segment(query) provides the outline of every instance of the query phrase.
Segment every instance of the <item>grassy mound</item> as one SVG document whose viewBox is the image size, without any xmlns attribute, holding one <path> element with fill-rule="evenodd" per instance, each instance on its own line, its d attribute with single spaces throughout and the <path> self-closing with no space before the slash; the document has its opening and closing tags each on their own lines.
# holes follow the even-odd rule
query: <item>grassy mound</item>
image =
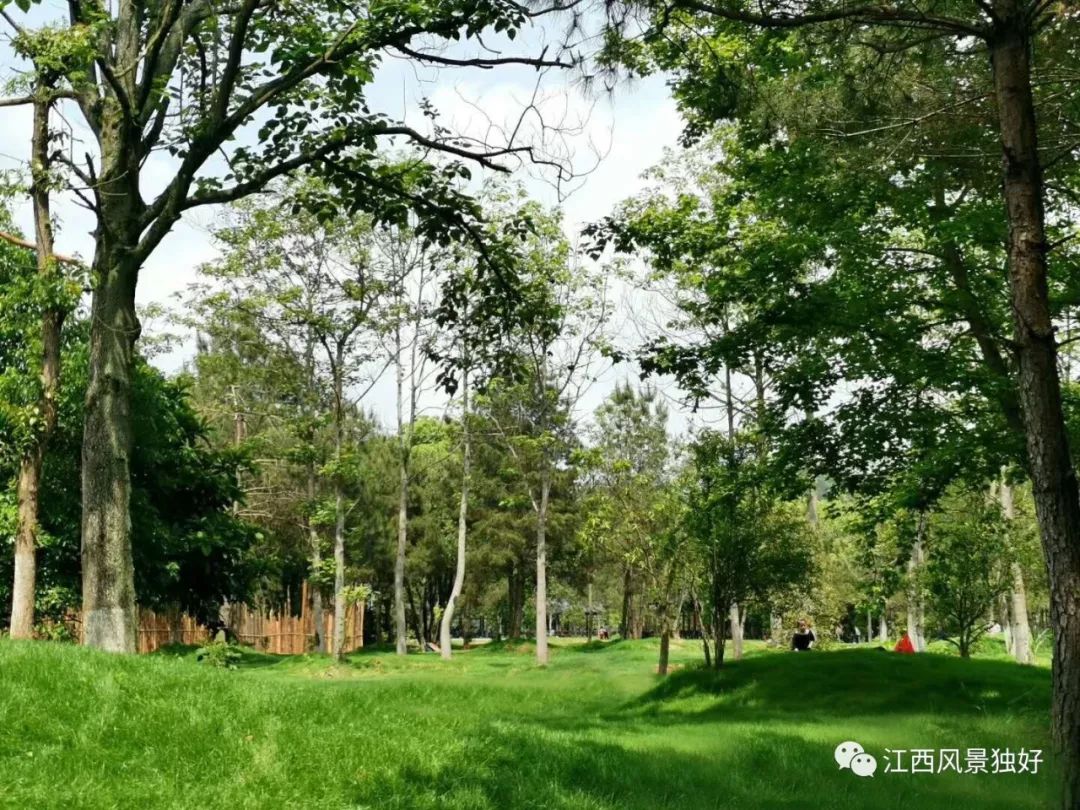
<svg viewBox="0 0 1080 810">
<path fill-rule="evenodd" d="M 279 657 L 247 653 L 235 672 L 198 665 L 190 648 L 144 657 L 115 657 L 60 644 L 0 642 L 0 804 L 13 807 L 304 808 L 560 808 L 582 810 L 685 808 L 1032 808 L 1052 805 L 1053 775 L 1045 763 L 1038 774 L 884 774 L 884 748 L 1048 748 L 1049 672 L 997 660 L 962 660 L 941 655 L 903 656 L 867 648 L 800 655 L 755 650 L 719 675 L 694 667 L 700 652 L 693 642 L 674 644 L 673 660 L 686 666 L 663 681 L 654 676 L 656 645 L 653 641 L 557 646 L 548 669 L 536 668 L 527 645 L 510 644 L 459 652 L 451 663 L 429 654 L 400 659 L 386 650 L 363 652 L 339 667 L 320 656 Z M 852 739 L 879 756 L 880 771 L 871 779 L 838 770 L 832 756 L 838 742 Z"/>
</svg>

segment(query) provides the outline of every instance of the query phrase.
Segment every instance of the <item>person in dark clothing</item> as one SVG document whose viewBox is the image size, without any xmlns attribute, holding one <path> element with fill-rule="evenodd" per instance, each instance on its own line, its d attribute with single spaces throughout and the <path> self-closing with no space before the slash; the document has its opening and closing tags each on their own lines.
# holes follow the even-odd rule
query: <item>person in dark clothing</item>
<svg viewBox="0 0 1080 810">
<path fill-rule="evenodd" d="M 811 650 L 817 638 L 805 619 L 799 619 L 798 628 L 793 636 L 791 649 L 798 652 Z"/>
</svg>

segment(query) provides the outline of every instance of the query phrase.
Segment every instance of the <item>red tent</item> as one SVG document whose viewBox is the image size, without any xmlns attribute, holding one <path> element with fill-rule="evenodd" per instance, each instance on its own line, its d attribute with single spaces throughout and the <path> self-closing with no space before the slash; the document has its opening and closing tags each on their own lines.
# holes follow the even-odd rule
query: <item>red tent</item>
<svg viewBox="0 0 1080 810">
<path fill-rule="evenodd" d="M 894 652 L 909 654 L 914 654 L 915 650 L 909 638 L 907 633 L 904 633 L 894 648 Z"/>
</svg>

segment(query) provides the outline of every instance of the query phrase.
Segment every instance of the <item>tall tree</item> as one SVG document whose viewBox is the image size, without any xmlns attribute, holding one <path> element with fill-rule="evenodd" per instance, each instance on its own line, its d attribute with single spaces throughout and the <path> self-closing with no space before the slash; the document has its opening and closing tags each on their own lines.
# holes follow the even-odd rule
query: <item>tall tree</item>
<svg viewBox="0 0 1080 810">
<path fill-rule="evenodd" d="M 1039 54 L 1067 53 L 1071 13 L 1069 6 L 1036 0 L 1002 0 L 922 3 L 903 2 L 886 6 L 829 2 L 795 8 L 782 0 L 764 2 L 752 10 L 739 3 L 680 0 L 674 3 L 617 3 L 615 8 L 642 7 L 653 14 L 652 41 L 669 40 L 666 30 L 672 20 L 687 22 L 689 30 L 712 23 L 722 32 L 752 29 L 774 32 L 824 29 L 833 41 L 891 56 L 900 68 L 918 68 L 935 49 L 948 54 L 946 64 L 959 75 L 951 98 L 923 97 L 936 106 L 895 109 L 907 120 L 890 128 L 919 132 L 921 123 L 991 98 L 987 116 L 1000 143 L 1002 160 L 1000 205 L 1004 210 L 1013 350 L 1017 369 L 1015 393 L 1026 441 L 1027 463 L 1037 494 L 1037 510 L 1052 586 L 1052 610 L 1055 639 L 1053 732 L 1066 760 L 1063 806 L 1072 807 L 1080 800 L 1080 643 L 1080 492 L 1070 452 L 1061 392 L 1048 270 L 1053 245 L 1047 236 L 1045 166 L 1041 153 L 1033 72 L 1041 66 Z M 696 48 L 673 60 L 685 72 L 676 81 L 677 93 L 687 109 L 694 110 L 698 125 L 733 113 L 732 97 L 730 81 L 706 89 L 703 82 L 718 78 L 715 69 L 694 75 Z M 1043 129 L 1043 147 L 1062 148 L 1063 161 L 1071 164 L 1069 138 L 1058 141 L 1063 132 Z M 855 127 L 840 132 L 852 135 L 878 128 L 855 115 Z M 616 28 L 625 31 L 629 15 L 611 15 Z M 980 74 L 971 69 L 976 54 L 989 62 Z M 627 50 L 618 37 L 608 37 L 625 58 Z M 1045 92 L 1048 99 L 1063 90 L 1059 77 L 1056 88 Z M 946 40 L 961 47 L 938 48 Z"/>
<path fill-rule="evenodd" d="M 94 213 L 92 375 L 87 397 L 83 476 L 85 643 L 108 650 L 131 651 L 135 645 L 130 523 L 131 369 L 140 327 L 134 306 L 139 271 L 186 210 L 237 200 L 302 167 L 313 166 L 335 179 L 350 206 L 403 224 L 408 203 L 419 215 L 425 235 L 446 239 L 473 233 L 476 208 L 451 186 L 467 170 L 459 161 L 440 168 L 417 162 L 391 169 L 373 159 L 379 141 L 395 138 L 410 140 L 436 153 L 493 166 L 504 156 L 530 157 L 532 145 L 518 143 L 482 144 L 457 140 L 437 126 L 430 136 L 373 109 L 365 93 L 385 52 L 445 68 L 489 68 L 502 65 L 567 66 L 573 58 L 521 55 L 457 54 L 414 44 L 417 39 L 477 41 L 486 30 L 514 35 L 546 11 L 499 0 L 463 3 L 379 4 L 357 8 L 317 1 L 287 8 L 265 0 L 222 6 L 206 2 L 122 3 L 112 8 L 97 1 L 69 3 L 68 19 L 56 26 L 85 45 L 61 70 L 56 90 L 75 102 L 67 114 L 80 116 L 95 142 L 94 156 L 83 163 L 59 155 L 74 178 L 69 190 Z M 159 192 L 147 199 L 147 159 L 166 150 L 173 159 Z M 20 36 L 24 28 L 11 9 L 4 18 Z M 250 130 L 257 129 L 258 147 L 244 143 Z"/>
<path fill-rule="evenodd" d="M 535 514 L 536 560 L 536 653 L 539 664 L 548 663 L 547 532 L 553 477 L 568 450 L 574 410 L 589 385 L 610 312 L 604 283 L 593 277 L 578 263 L 560 227 L 559 217 L 536 213 L 536 230 L 527 242 L 528 246 L 520 272 L 521 294 L 530 317 L 515 324 L 507 339 L 520 364 L 518 379 L 511 387 L 517 434 L 507 425 L 495 422 L 517 466 Z"/>
<path fill-rule="evenodd" d="M 254 316 L 276 340 L 280 351 L 290 353 L 309 376 L 307 396 L 310 440 L 317 418 L 327 419 L 331 432 L 331 457 L 325 467 L 332 499 L 334 578 L 334 633 L 330 650 L 337 659 L 343 655 L 346 522 L 347 513 L 345 471 L 350 450 L 346 435 L 357 402 L 366 394 L 381 373 L 377 349 L 379 332 L 385 328 L 385 310 L 400 279 L 389 277 L 399 269 L 377 261 L 370 224 L 362 218 L 320 216 L 305 205 L 318 186 L 301 182 L 290 185 L 280 195 L 238 205 L 233 223 L 216 231 L 227 250 L 221 261 L 203 271 L 217 281 L 229 307 L 241 316 Z M 317 575 L 321 566 L 321 544 L 312 521 L 312 572 Z M 316 463 L 314 454 L 308 456 L 309 499 L 315 496 Z M 318 576 L 313 581 L 313 593 L 318 593 Z M 281 216 L 289 208 L 293 216 Z"/>
</svg>

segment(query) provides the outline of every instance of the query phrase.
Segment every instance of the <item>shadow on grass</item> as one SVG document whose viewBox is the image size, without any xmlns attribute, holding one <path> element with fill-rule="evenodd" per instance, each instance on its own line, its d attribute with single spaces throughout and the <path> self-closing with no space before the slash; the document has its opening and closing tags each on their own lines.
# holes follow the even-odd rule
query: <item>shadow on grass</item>
<svg viewBox="0 0 1080 810">
<path fill-rule="evenodd" d="M 933 655 L 904 656 L 872 650 L 850 650 L 822 654 L 756 657 L 726 664 L 720 672 L 699 667 L 674 672 L 626 708 L 660 715 L 668 705 L 696 696 L 715 698 L 694 714 L 702 721 L 796 715 L 809 719 L 919 712 L 961 714 L 1029 714 L 1044 717 L 1050 702 L 1050 677 L 1045 669 L 1020 666 L 1010 661 L 970 660 Z M 686 720 L 686 712 L 679 712 L 680 721 Z"/>
<path fill-rule="evenodd" d="M 1032 808 L 1048 806 L 1053 780 L 1048 774 L 1001 777 L 940 774 L 860 779 L 834 765 L 832 745 L 762 728 L 727 740 L 706 752 L 680 750 L 675 739 L 660 737 L 623 746 L 600 737 L 554 733 L 539 723 L 467 737 L 455 757 L 439 763 L 411 762 L 358 787 L 354 799 L 357 805 L 385 808 L 552 808 L 556 810 L 638 810 L 716 808 L 895 808 L 901 810 L 966 807 L 993 808 Z"/>
</svg>

